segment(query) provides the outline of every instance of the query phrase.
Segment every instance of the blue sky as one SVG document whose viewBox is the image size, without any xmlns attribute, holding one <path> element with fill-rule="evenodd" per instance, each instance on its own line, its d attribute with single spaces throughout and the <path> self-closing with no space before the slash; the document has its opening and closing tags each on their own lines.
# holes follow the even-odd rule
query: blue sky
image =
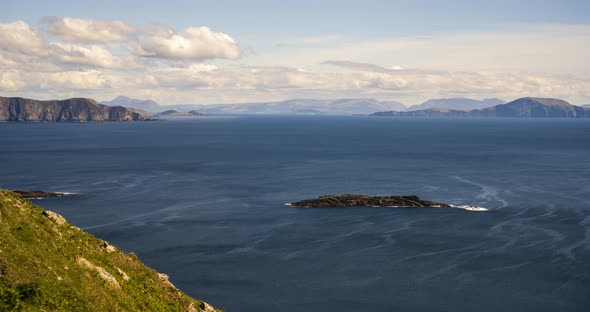
<svg viewBox="0 0 590 312">
<path fill-rule="evenodd" d="M 589 79 L 590 66 L 584 56 L 590 52 L 590 1 L 218 1 L 20 1 L 4 0 L 0 14 L 0 23 L 5 34 L 20 31 L 30 35 L 29 28 L 41 38 L 38 47 L 45 46 L 52 50 L 49 56 L 40 52 L 32 53 L 14 49 L 14 36 L 0 41 L 4 72 L 0 79 L 0 93 L 36 96 L 48 94 L 54 97 L 87 95 L 104 99 L 120 94 L 154 99 L 166 103 L 192 102 L 205 103 L 264 101 L 298 97 L 334 98 L 339 97 L 371 97 L 413 104 L 432 97 L 468 96 L 478 98 L 495 96 L 506 98 L 531 95 L 561 97 L 576 103 L 590 102 Z M 127 40 L 86 39 L 73 28 L 49 29 L 59 24 L 47 22 L 47 17 L 58 19 L 73 18 L 83 21 L 107 21 L 99 25 L 109 28 L 109 22 L 117 21 L 136 30 L 125 34 Z M 30 83 L 26 76 L 35 69 L 47 75 L 46 80 Z M 178 35 L 174 42 L 154 33 L 155 27 Z M 203 41 L 204 36 L 214 36 L 225 33 L 232 41 Z M 198 27 L 207 27 L 207 33 L 190 34 L 183 31 Z M 190 51 L 179 51 L 168 45 L 190 45 Z M 19 62 L 36 63 L 36 68 L 23 69 Z M 506 88 L 498 81 L 503 77 L 512 82 Z M 163 73 L 176 79 L 160 79 Z M 103 83 L 88 83 L 95 78 Z"/>
</svg>

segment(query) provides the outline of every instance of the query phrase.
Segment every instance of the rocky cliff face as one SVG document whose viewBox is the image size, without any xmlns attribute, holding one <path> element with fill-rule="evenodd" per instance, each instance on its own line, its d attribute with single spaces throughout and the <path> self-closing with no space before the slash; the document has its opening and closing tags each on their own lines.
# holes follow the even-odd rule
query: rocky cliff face
<svg viewBox="0 0 590 312">
<path fill-rule="evenodd" d="M 48 121 L 55 122 L 65 121 L 74 122 L 111 121 L 126 121 L 143 120 L 143 116 L 124 107 L 120 106 L 111 107 L 98 103 L 92 99 L 80 98 L 75 98 L 64 100 L 41 101 L 16 97 L 8 98 L 4 97 L 0 97 L 0 121 L 11 121 L 34 122 Z"/>
</svg>

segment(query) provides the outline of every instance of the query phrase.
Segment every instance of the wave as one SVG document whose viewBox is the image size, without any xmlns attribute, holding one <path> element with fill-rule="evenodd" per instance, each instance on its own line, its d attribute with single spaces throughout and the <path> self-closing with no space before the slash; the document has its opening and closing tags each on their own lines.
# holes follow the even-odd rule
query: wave
<svg viewBox="0 0 590 312">
<path fill-rule="evenodd" d="M 497 188 L 470 180 L 464 178 L 459 176 L 452 176 L 455 180 L 475 186 L 481 188 L 481 193 L 476 196 L 476 198 L 485 200 L 490 201 L 497 201 L 502 205 L 498 209 L 504 208 L 504 207 L 508 206 L 508 202 L 499 196 L 500 192 Z"/>
</svg>

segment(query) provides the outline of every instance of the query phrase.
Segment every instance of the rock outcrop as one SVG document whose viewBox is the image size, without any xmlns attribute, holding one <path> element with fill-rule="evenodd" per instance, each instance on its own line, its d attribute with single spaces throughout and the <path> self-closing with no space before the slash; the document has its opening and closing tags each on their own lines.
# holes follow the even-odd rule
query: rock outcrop
<svg viewBox="0 0 590 312">
<path fill-rule="evenodd" d="M 143 120 L 143 116 L 124 107 L 120 106 L 114 106 L 112 107 L 98 103 L 94 100 L 85 98 L 75 98 L 64 100 L 58 100 L 42 101 L 17 97 L 0 97 L 0 121 L 41 122 L 88 122 L 111 121 L 132 121 Z"/>
<path fill-rule="evenodd" d="M 347 207 L 356 206 L 379 207 L 452 207 L 448 204 L 423 200 L 414 195 L 406 196 L 372 196 L 364 195 L 342 194 L 337 194 L 335 195 L 327 195 L 321 196 L 315 199 L 308 199 L 291 203 L 289 204 L 290 206 L 306 208 L 315 207 Z"/>
<path fill-rule="evenodd" d="M 66 193 L 58 192 L 52 192 L 37 190 L 11 190 L 12 192 L 21 197 L 28 198 L 38 198 L 53 197 L 57 197 L 66 195 Z"/>
</svg>

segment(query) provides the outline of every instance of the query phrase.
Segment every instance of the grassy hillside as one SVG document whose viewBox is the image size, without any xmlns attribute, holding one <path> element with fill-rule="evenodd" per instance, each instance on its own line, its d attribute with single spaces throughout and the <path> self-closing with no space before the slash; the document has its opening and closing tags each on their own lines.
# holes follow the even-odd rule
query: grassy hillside
<svg viewBox="0 0 590 312">
<path fill-rule="evenodd" d="M 42 209 L 8 191 L 0 191 L 0 311 L 205 311 L 209 312 L 218 311 L 202 301 L 193 299 L 174 287 L 168 280 L 167 276 L 143 265 L 133 253 L 128 254 L 89 234 L 70 224 L 59 215 Z"/>
</svg>

